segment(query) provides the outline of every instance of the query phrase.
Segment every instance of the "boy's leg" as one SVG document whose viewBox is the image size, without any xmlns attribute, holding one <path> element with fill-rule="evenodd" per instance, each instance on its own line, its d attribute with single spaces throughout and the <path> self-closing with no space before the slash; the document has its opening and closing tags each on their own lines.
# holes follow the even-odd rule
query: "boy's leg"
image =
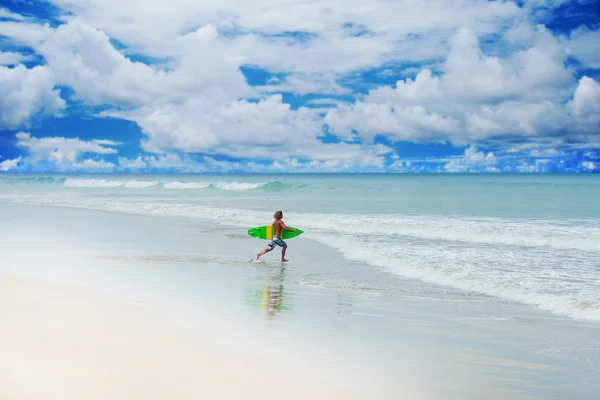
<svg viewBox="0 0 600 400">
<path fill-rule="evenodd" d="M 287 262 L 288 260 L 285 259 L 285 254 L 287 249 L 287 245 L 283 245 L 285 246 L 282 246 L 282 257 L 281 261 L 283 262 Z"/>
<path fill-rule="evenodd" d="M 261 256 L 268 252 L 269 252 L 274 249 L 273 248 L 268 246 L 259 253 L 256 254 L 256 259 L 258 260 L 260 257 Z"/>
</svg>

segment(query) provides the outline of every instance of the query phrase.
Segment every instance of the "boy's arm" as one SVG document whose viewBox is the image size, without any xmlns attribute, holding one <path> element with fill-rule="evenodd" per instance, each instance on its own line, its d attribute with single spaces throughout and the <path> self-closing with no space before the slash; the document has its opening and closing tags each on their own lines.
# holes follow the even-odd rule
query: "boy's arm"
<svg viewBox="0 0 600 400">
<path fill-rule="evenodd" d="M 285 223 L 282 221 L 280 221 L 281 225 L 284 230 L 289 231 L 296 232 L 296 230 L 295 229 L 291 229 L 287 227 Z"/>
</svg>

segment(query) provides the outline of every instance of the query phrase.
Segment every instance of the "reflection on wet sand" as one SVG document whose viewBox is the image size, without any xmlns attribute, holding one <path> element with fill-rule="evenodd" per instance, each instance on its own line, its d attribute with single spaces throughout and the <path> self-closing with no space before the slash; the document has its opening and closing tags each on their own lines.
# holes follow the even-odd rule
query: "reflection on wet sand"
<svg viewBox="0 0 600 400">
<path fill-rule="evenodd" d="M 247 291 L 247 303 L 251 305 L 260 307 L 265 318 L 274 318 L 279 312 L 292 309 L 291 302 L 291 298 L 285 294 L 284 289 L 285 267 L 282 263 L 275 274 L 271 268 L 259 268 L 262 274 L 262 282 L 260 287 L 256 287 Z"/>
<path fill-rule="evenodd" d="M 336 313 L 341 314 L 352 314 L 351 310 L 353 306 L 354 300 L 352 293 L 338 292 L 336 296 Z"/>
</svg>

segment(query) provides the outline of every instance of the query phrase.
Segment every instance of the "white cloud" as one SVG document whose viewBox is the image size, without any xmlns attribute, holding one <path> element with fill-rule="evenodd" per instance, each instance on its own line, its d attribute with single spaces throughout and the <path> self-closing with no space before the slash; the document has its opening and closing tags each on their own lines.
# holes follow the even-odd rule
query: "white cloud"
<svg viewBox="0 0 600 400">
<path fill-rule="evenodd" d="M 24 19 L 22 15 L 14 13 L 9 10 L 5 8 L 0 8 L 0 18 L 4 18 L 14 20 L 20 21 Z"/>
<path fill-rule="evenodd" d="M 122 169 L 139 170 L 147 168 L 147 164 L 143 161 L 141 156 L 138 156 L 138 157 L 134 159 L 130 159 L 123 157 L 119 157 L 118 160 L 119 167 Z"/>
<path fill-rule="evenodd" d="M 336 82 L 336 76 L 332 74 L 323 75 L 316 74 L 312 75 L 292 75 L 286 78 L 284 82 L 272 84 L 272 83 L 262 86 L 256 86 L 255 88 L 260 91 L 265 93 L 290 92 L 298 94 L 302 96 L 313 93 L 343 95 L 351 94 L 352 92 L 349 88 L 343 87 Z"/>
<path fill-rule="evenodd" d="M 322 123 L 316 110 L 303 107 L 297 110 L 292 110 L 289 104 L 283 103 L 281 95 L 274 95 L 256 102 L 232 101 L 224 104 L 207 99 L 190 99 L 178 105 L 166 105 L 158 107 L 146 107 L 132 111 L 104 113 L 104 115 L 128 119 L 136 122 L 147 136 L 142 145 L 146 151 L 158 153 L 177 151 L 187 153 L 219 154 L 233 157 L 257 159 L 273 159 L 280 160 L 290 156 L 320 159 L 332 159 L 337 157 L 352 158 L 368 153 L 369 149 L 343 143 L 333 144 L 323 144 L 318 138 L 322 133 Z M 381 147 L 373 147 L 374 153 L 381 152 Z"/>
<path fill-rule="evenodd" d="M 408 160 L 401 160 L 396 157 L 398 156 L 392 158 L 394 159 L 394 160 L 391 165 L 389 165 L 388 169 L 394 172 L 414 172 L 414 168 L 412 162 Z"/>
<path fill-rule="evenodd" d="M 330 172 L 365 170 L 382 171 L 385 166 L 385 159 L 382 155 L 388 153 L 391 149 L 375 146 L 364 149 L 349 147 L 344 149 L 340 148 L 329 153 L 315 154 L 314 159 L 288 156 L 271 161 L 250 161 L 220 160 L 210 156 L 193 157 L 187 154 L 166 153 L 164 154 L 139 157 L 135 160 L 120 158 L 118 169 L 124 170 L 133 169 L 134 164 L 138 167 L 148 168 L 159 171 L 202 172 Z"/>
<path fill-rule="evenodd" d="M 101 159 L 99 160 L 87 159 L 80 161 L 81 156 L 88 154 L 116 154 L 117 150 L 112 147 L 120 145 L 120 143 L 108 140 L 93 140 L 87 141 L 76 138 L 50 137 L 36 138 L 25 132 L 20 132 L 16 134 L 17 141 L 16 145 L 28 151 L 28 156 L 22 160 L 25 167 L 31 170 L 43 168 L 52 168 L 65 171 L 74 170 L 107 170 L 114 169 L 114 164 Z"/>
<path fill-rule="evenodd" d="M 294 67 L 303 70 L 348 68 L 344 65 L 364 65 L 382 58 L 394 50 L 394 42 L 404 39 L 408 35 L 421 35 L 435 31 L 447 31 L 465 24 L 480 33 L 494 31 L 507 20 L 522 12 L 513 2 L 482 2 L 475 0 L 465 0 L 450 6 L 443 0 L 429 1 L 426 5 L 416 0 L 375 0 L 367 4 L 337 0 L 310 3 L 295 1 L 283 3 L 271 0 L 258 0 L 251 3 L 241 0 L 228 0 L 217 2 L 200 2 L 192 0 L 156 0 L 151 3 L 138 1 L 98 0 L 55 0 L 56 4 L 76 13 L 89 23 L 129 46 L 158 57 L 170 56 L 179 51 L 171 42 L 176 37 L 214 38 L 214 29 L 233 31 L 240 34 L 228 43 L 238 48 L 236 53 L 248 58 L 250 64 L 273 64 L 277 67 Z M 283 32 L 303 32 L 313 36 L 300 39 L 275 36 L 264 38 L 257 34 L 278 35 Z M 371 34 L 356 36 L 363 30 Z M 296 48 L 289 53 L 286 48 Z"/>
<path fill-rule="evenodd" d="M 254 162 L 250 162 L 237 168 L 247 172 L 322 172 L 346 172 L 359 170 L 362 171 L 382 171 L 384 166 L 384 159 L 373 155 L 366 155 L 353 159 L 339 159 L 302 161 L 295 157 L 291 157 L 266 164 L 259 164 Z M 230 168 L 225 170 L 232 170 Z"/>
<path fill-rule="evenodd" d="M 550 149 L 533 149 L 529 154 L 530 157 L 541 158 L 553 158 L 565 156 L 566 152 L 552 148 L 548 148 Z"/>
<path fill-rule="evenodd" d="M 197 95 L 223 100 L 245 96 L 250 96 L 254 93 L 246 83 L 243 74 L 237 69 L 238 64 L 229 60 L 227 54 L 219 54 L 209 42 L 206 46 L 200 46 L 202 51 L 191 50 L 181 57 L 174 69 L 170 71 L 164 71 L 140 62 L 133 62 L 114 48 L 106 34 L 77 18 L 57 28 L 39 45 L 38 50 L 46 59 L 58 82 L 72 87 L 79 97 L 97 105 L 106 103 L 131 107 L 138 107 L 149 104 L 175 103 Z"/>
<path fill-rule="evenodd" d="M 593 171 L 597 169 L 597 167 L 595 163 L 590 161 L 585 161 L 581 163 L 582 167 L 587 170 Z"/>
<path fill-rule="evenodd" d="M 0 50 L 0 66 L 5 65 L 15 65 L 27 59 L 27 57 L 22 55 L 23 54 L 12 52 L 1 52 Z"/>
<path fill-rule="evenodd" d="M 95 101 L 102 99 L 133 101 L 158 93 L 198 91 L 211 83 L 232 90 L 247 90 L 236 75 L 238 65 L 249 64 L 275 72 L 291 72 L 286 83 L 300 94 L 322 89 L 338 93 L 343 89 L 335 83 L 336 75 L 374 66 L 400 58 L 406 61 L 415 61 L 443 56 L 447 32 L 461 26 L 468 26 L 477 33 L 493 32 L 522 11 L 510 2 L 480 2 L 476 0 L 466 0 L 452 7 L 440 0 L 429 2 L 425 8 L 421 1 L 411 0 L 398 1 L 376 0 L 367 7 L 362 4 L 336 0 L 308 5 L 302 2 L 282 3 L 270 0 L 260 0 L 251 4 L 240 0 L 229 0 L 217 3 L 188 0 L 160 0 L 140 5 L 140 1 L 126 2 L 114 0 L 54 0 L 55 4 L 74 14 L 62 16 L 68 23 L 56 29 L 29 23 L 0 22 L 0 33 L 23 41 L 39 50 L 57 70 L 58 77 L 70 81 L 78 93 Z M 173 74 L 152 78 L 152 70 L 126 61 L 105 39 L 109 36 L 129 46 L 129 51 L 160 58 L 167 58 Z M 104 87 L 93 83 L 94 78 L 102 82 Z M 299 36 L 289 35 L 288 32 L 301 32 Z M 140 90 L 139 98 L 134 94 Z"/>
<path fill-rule="evenodd" d="M 564 45 L 568 53 L 590 68 L 600 68 L 600 30 L 592 31 L 584 27 L 581 27 L 571 32 L 568 39 L 564 41 Z"/>
<path fill-rule="evenodd" d="M 386 86 L 371 90 L 365 98 L 352 105 L 342 105 L 330 110 L 325 119 L 330 127 L 332 132 L 342 138 L 348 138 L 357 134 L 368 139 L 378 134 L 385 134 L 392 139 L 419 142 L 450 141 L 457 145 L 514 137 L 538 137 L 557 136 L 566 132 L 576 137 L 583 131 L 598 129 L 589 112 L 587 119 L 578 116 L 578 126 L 576 130 L 563 104 L 574 95 L 573 108 L 579 111 L 584 105 L 596 111 L 596 82 L 590 78 L 583 78 L 577 90 L 573 93 L 571 73 L 564 67 L 565 54 L 556 39 L 543 27 L 537 27 L 534 45 L 505 59 L 484 55 L 478 45 L 475 35 L 467 29 L 460 29 L 452 40 L 452 48 L 444 64 L 441 74 L 435 75 L 429 69 L 424 69 L 413 79 L 399 80 L 394 87 Z"/>
<path fill-rule="evenodd" d="M 539 159 L 530 161 L 524 160 L 515 160 L 515 162 L 520 162 L 520 164 L 516 164 L 510 169 L 518 172 L 531 173 L 542 173 L 551 171 L 551 165 L 550 160 L 544 159 Z"/>
<path fill-rule="evenodd" d="M 585 76 L 580 79 L 580 80 L 574 94 L 573 99 L 568 105 L 568 106 L 576 117 L 581 120 L 590 119 L 589 125 L 594 125 L 597 129 L 600 125 L 600 84 L 593 79 Z"/>
<path fill-rule="evenodd" d="M 60 162 L 61 160 L 74 161 L 83 153 L 110 154 L 116 154 L 117 150 L 109 146 L 118 146 L 120 143 L 107 140 L 97 140 L 85 141 L 78 138 L 50 137 L 36 138 L 25 132 L 18 132 L 15 137 L 18 139 L 17 146 L 26 148 L 33 157 L 53 159 Z"/>
<path fill-rule="evenodd" d="M 6 36 L 15 40 L 20 44 L 22 44 L 36 48 L 53 33 L 53 29 L 47 24 L 41 24 L 30 22 L 0 21 L 0 35 Z"/>
<path fill-rule="evenodd" d="M 111 171 L 115 169 L 115 165 L 102 159 L 96 160 L 90 159 L 86 159 L 81 162 L 77 162 L 72 164 L 72 168 L 76 170 L 84 171 L 88 172 L 101 171 Z"/>
<path fill-rule="evenodd" d="M 390 104 L 381 104 L 365 102 L 358 102 L 352 105 L 342 105 L 329 111 L 325 119 L 332 132 L 345 140 L 353 140 L 356 130 L 362 138 L 372 138 L 377 135 L 382 134 L 393 140 L 398 141 L 406 140 L 411 141 L 418 137 L 422 140 L 433 139 L 455 132 L 458 128 L 458 120 L 435 113 L 429 113 L 422 105 L 406 106 L 398 106 Z"/>
<path fill-rule="evenodd" d="M 143 158 L 148 167 L 158 169 L 165 169 L 167 170 L 172 169 L 179 170 L 183 172 L 197 172 L 200 168 L 197 162 L 194 162 L 188 155 L 182 156 L 177 154 L 169 153 L 156 156 L 147 156 Z"/>
<path fill-rule="evenodd" d="M 27 124 L 33 117 L 54 114 L 65 108 L 65 101 L 61 99 L 59 91 L 54 89 L 54 82 L 52 74 L 47 67 L 39 66 L 29 69 L 21 64 L 13 68 L 0 66 L 0 101 L 0 129 L 14 129 Z"/>
<path fill-rule="evenodd" d="M 120 160 L 117 168 L 132 169 L 152 167 L 200 169 L 222 156 L 276 161 L 268 168 L 349 168 L 350 164 L 380 168 L 390 148 L 372 145 L 374 137 L 383 134 L 392 140 L 451 142 L 458 145 L 513 139 L 561 144 L 560 135 L 569 132 L 572 146 L 593 146 L 600 141 L 593 136 L 598 123 L 597 81 L 586 77 L 576 85 L 563 61 L 570 54 L 593 66 L 598 60 L 592 44 L 597 32 L 578 30 L 560 41 L 542 26 L 531 26 L 529 13 L 545 5 L 540 1 L 529 1 L 521 8 L 511 1 L 484 2 L 476 0 L 445 1 L 377 0 L 367 3 L 330 0 L 318 3 L 228 0 L 217 2 L 200 2 L 193 0 L 158 0 L 153 2 L 109 0 L 53 0 L 65 13 L 60 16 L 66 23 L 56 28 L 14 15 L 11 21 L 0 21 L 0 33 L 32 48 L 45 59 L 45 65 L 33 69 L 0 67 L 0 84 L 10 90 L 0 93 L 0 127 L 17 129 L 38 115 L 52 115 L 65 108 L 54 85 L 68 86 L 85 105 L 108 105 L 110 109 L 102 114 L 136 122 L 144 132 L 143 148 L 155 156 Z M 386 67 L 384 75 L 394 74 L 392 65 L 401 65 L 398 77 L 407 66 L 426 62 L 432 70 L 422 69 L 415 77 L 369 91 L 352 104 L 340 103 L 334 108 L 289 107 L 277 92 L 288 91 L 298 94 L 351 94 L 352 79 L 374 67 Z M 56 152 L 38 146 L 38 158 L 79 164 L 85 146 L 115 153 L 111 143 L 99 141 L 82 142 Z M 266 84 L 251 88 L 239 68 L 244 64 L 284 78 L 269 80 Z M 478 36 L 503 34 L 498 56 L 484 54 L 477 41 Z M 362 142 L 325 144 L 320 141 L 324 124 L 343 140 Z M 195 162 L 184 153 L 200 153 L 217 157 Z M 0 53 L 0 60 L 15 61 L 15 53 Z M 125 45 L 125 50 L 116 50 L 111 38 Z M 237 162 L 230 162 L 226 168 L 238 168 Z"/>
<path fill-rule="evenodd" d="M 16 169 L 22 158 L 18 156 L 18 158 L 7 160 L 0 162 L 0 171 L 4 172 Z"/>
<path fill-rule="evenodd" d="M 524 173 L 530 173 L 539 172 L 538 169 L 538 165 L 534 164 L 523 163 L 523 164 L 516 166 L 516 170 L 519 172 Z"/>
<path fill-rule="evenodd" d="M 444 169 L 448 172 L 460 172 L 479 171 L 484 170 L 490 172 L 497 172 L 498 168 L 494 166 L 499 162 L 493 152 L 486 153 L 477 150 L 473 145 L 465 149 L 464 156 L 454 158 L 444 165 Z"/>
<path fill-rule="evenodd" d="M 305 104 L 307 105 L 323 107 L 332 106 L 336 106 L 340 105 L 345 104 L 343 101 L 335 99 L 329 98 L 319 98 L 317 99 L 312 99 L 306 102 Z"/>
</svg>

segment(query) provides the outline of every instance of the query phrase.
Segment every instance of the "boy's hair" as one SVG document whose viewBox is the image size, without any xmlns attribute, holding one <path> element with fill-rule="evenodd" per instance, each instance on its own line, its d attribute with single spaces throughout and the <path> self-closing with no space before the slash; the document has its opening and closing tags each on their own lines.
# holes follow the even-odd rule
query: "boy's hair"
<svg viewBox="0 0 600 400">
<path fill-rule="evenodd" d="M 281 210 L 277 210 L 274 214 L 275 215 L 273 215 L 275 219 L 277 219 L 281 217 L 282 217 L 283 213 Z"/>
</svg>

